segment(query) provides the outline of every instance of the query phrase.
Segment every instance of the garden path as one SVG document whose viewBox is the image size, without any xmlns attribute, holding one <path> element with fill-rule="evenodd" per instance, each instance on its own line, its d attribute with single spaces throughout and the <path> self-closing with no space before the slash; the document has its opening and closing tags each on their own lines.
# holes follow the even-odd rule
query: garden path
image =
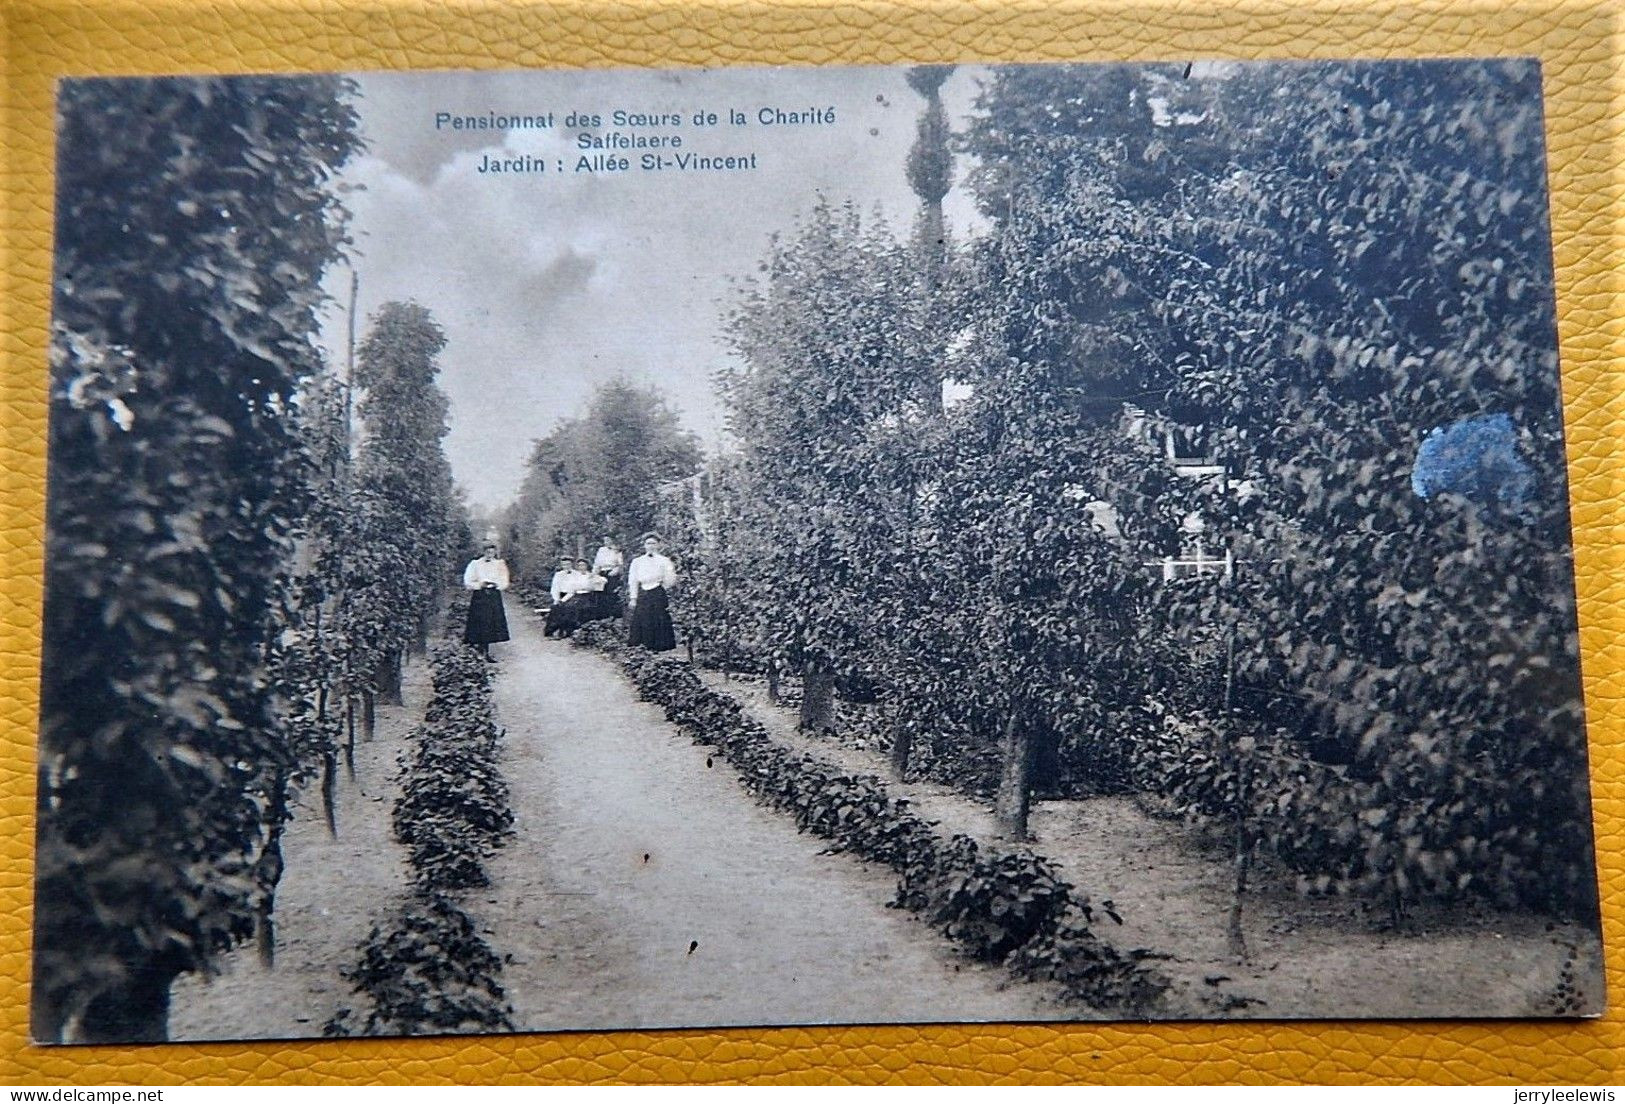
<svg viewBox="0 0 1625 1104">
<path fill-rule="evenodd" d="M 942 937 L 905 912 L 885 908 L 896 887 L 891 871 L 825 852 L 817 839 L 799 834 L 788 818 L 755 805 L 729 768 L 681 734 L 602 657 L 558 640 L 545 640 L 528 612 L 512 611 L 513 642 L 498 646 L 497 712 L 506 733 L 504 768 L 516 816 L 515 837 L 489 864 L 493 886 L 468 902 L 494 949 L 509 956 L 502 979 L 522 1029 L 543 1029 L 1057 1018 L 1067 1016 L 1043 986 L 1013 982 L 1003 970 L 966 962 Z"/>
</svg>

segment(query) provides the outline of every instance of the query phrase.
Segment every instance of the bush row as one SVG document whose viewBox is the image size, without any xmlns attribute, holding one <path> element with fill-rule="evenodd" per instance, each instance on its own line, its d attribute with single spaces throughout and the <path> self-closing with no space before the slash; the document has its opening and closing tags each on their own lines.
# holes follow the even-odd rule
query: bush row
<svg viewBox="0 0 1625 1104">
<path fill-rule="evenodd" d="M 500 734 L 492 710 L 488 665 L 475 651 L 456 645 L 443 645 L 433 656 L 433 692 L 423 725 L 415 731 L 412 750 L 401 757 L 403 786 L 392 819 L 397 840 L 409 848 L 415 880 L 426 891 L 452 891 L 488 885 L 484 862 L 510 834 L 513 820 L 507 789 L 497 763 Z"/>
<path fill-rule="evenodd" d="M 359 1021 L 345 1008 L 323 1027 L 327 1035 L 397 1035 L 513 1029 L 500 978 L 501 962 L 453 895 L 490 882 L 483 864 L 511 833 L 513 816 L 497 760 L 501 732 L 495 724 L 487 663 L 469 648 L 444 643 L 431 657 L 433 690 L 423 724 L 413 732 L 412 749 L 401 756 L 402 786 L 392 814 L 396 838 L 408 848 L 413 880 L 411 891 L 388 925 L 375 925 L 362 945 L 359 965 L 343 974 L 371 1002 L 371 1010 Z"/>
<path fill-rule="evenodd" d="M 387 929 L 375 925 L 362 945 L 359 965 L 343 974 L 357 992 L 369 997 L 372 1008 L 359 1022 L 353 1009 L 341 1009 L 323 1028 L 329 1037 L 356 1035 L 396 1035 L 513 1030 L 509 1009 L 499 980 L 501 962 L 460 906 L 446 894 L 413 890 Z"/>
<path fill-rule="evenodd" d="M 945 840 L 902 799 L 892 799 L 878 778 L 845 774 L 827 762 L 782 746 L 732 698 L 707 688 L 689 665 L 622 646 L 612 633 L 578 635 L 577 642 L 615 655 L 643 698 L 656 704 L 697 742 L 711 747 L 740 774 L 746 788 L 767 806 L 789 813 L 800 829 L 830 841 L 832 850 L 888 865 L 900 876 L 894 906 L 916 911 L 978 961 L 1003 962 L 1022 977 L 1057 981 L 1066 997 L 1101 1009 L 1142 1012 L 1166 986 L 1166 981 L 1097 938 L 1090 929 L 1096 915 L 1087 898 L 1061 879 L 1051 862 L 1025 849 L 1003 854 L 987 852 L 964 834 Z"/>
</svg>

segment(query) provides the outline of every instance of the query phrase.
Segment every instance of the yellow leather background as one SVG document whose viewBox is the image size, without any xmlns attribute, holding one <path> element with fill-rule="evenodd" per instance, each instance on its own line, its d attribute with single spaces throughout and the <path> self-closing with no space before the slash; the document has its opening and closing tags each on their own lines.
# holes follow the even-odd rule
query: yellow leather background
<svg viewBox="0 0 1625 1104">
<path fill-rule="evenodd" d="M 287 0 L 0 0 L 4 57 L 0 93 L 0 172 L 5 176 L 4 277 L 0 303 L 0 736 L 0 1079 L 7 1083 L 612 1081 L 1274 1081 L 1625 1082 L 1625 692 L 1618 635 L 1625 627 L 1625 527 L 1616 502 L 1625 488 L 1621 204 L 1625 170 L 1625 81 L 1620 2 L 1288 3 L 1277 0 L 1100 3 L 1006 0 L 723 2 L 716 0 L 574 0 L 545 4 Z M 28 1045 L 26 1027 L 41 524 L 44 481 L 43 429 L 52 182 L 52 81 L 62 75 L 375 69 L 387 67 L 458 68 L 1212 57 L 1368 57 L 1535 54 L 1545 65 L 1555 241 L 1583 637 L 1612 1010 L 1602 1022 L 906 1027 L 639 1033 L 49 1050 Z"/>
</svg>

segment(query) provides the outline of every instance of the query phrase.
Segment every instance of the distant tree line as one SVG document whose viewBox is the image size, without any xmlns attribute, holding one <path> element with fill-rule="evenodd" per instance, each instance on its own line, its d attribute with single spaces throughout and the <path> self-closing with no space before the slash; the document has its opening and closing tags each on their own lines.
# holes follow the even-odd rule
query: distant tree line
<svg viewBox="0 0 1625 1104">
<path fill-rule="evenodd" d="M 700 462 L 699 444 L 658 392 L 616 378 L 597 387 L 582 415 L 565 420 L 532 445 L 519 495 L 500 517 L 505 554 L 517 576 L 538 584 L 547 582 L 560 556 L 591 557 L 604 535 L 629 543 L 656 526 L 662 487 L 693 475 Z"/>
</svg>

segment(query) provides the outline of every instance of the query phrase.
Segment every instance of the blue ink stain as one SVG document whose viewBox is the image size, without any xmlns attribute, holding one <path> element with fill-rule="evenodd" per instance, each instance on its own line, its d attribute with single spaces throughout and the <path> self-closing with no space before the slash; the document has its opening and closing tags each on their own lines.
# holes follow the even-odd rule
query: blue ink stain
<svg viewBox="0 0 1625 1104">
<path fill-rule="evenodd" d="M 1424 499 L 1443 493 L 1454 493 L 1481 504 L 1495 503 L 1515 509 L 1529 504 L 1536 490 L 1533 471 L 1518 453 L 1516 427 L 1508 414 L 1494 414 L 1469 418 L 1432 429 L 1422 441 L 1414 464 L 1411 481 L 1414 492 Z"/>
</svg>

